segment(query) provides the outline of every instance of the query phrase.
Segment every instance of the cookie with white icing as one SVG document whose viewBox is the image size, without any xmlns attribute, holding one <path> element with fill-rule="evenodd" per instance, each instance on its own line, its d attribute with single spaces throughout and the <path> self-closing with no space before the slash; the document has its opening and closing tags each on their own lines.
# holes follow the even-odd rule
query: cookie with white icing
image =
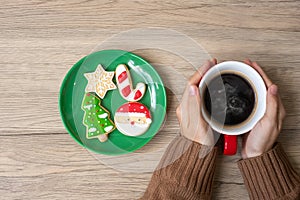
<svg viewBox="0 0 300 200">
<path fill-rule="evenodd" d="M 130 73 L 126 65 L 124 64 L 119 64 L 116 69 L 115 71 L 116 73 L 116 80 L 119 91 L 121 95 L 125 100 L 133 102 L 139 101 L 144 95 L 146 90 L 146 85 L 143 83 L 138 83 L 134 89 Z"/>
<path fill-rule="evenodd" d="M 114 72 L 105 71 L 101 65 L 102 64 L 99 64 L 94 72 L 86 73 L 84 75 L 88 81 L 88 83 L 86 87 L 85 92 L 95 92 L 102 100 L 106 94 L 108 90 L 112 90 L 116 89 L 116 85 L 114 84 L 112 80 L 114 76 Z"/>
<path fill-rule="evenodd" d="M 100 105 L 100 100 L 95 94 L 91 93 L 86 93 L 83 99 L 81 108 L 84 110 L 85 114 L 84 113 L 83 123 L 86 127 L 86 138 L 89 139 L 98 138 L 101 142 L 105 142 L 108 138 L 108 134 L 112 132 L 115 128 L 114 124 L 110 118 L 110 113 L 104 107 Z"/>
<path fill-rule="evenodd" d="M 115 114 L 114 119 L 116 127 L 119 131 L 125 135 L 130 136 L 138 136 L 143 134 L 148 130 L 150 126 L 152 121 L 151 117 L 151 113 L 150 111 L 144 104 L 136 102 L 130 102 L 124 104 L 118 108 Z"/>
</svg>

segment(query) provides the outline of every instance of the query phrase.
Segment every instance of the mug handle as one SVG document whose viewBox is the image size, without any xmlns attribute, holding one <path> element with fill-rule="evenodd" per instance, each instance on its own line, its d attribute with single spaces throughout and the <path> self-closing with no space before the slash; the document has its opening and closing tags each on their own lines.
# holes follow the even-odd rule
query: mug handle
<svg viewBox="0 0 300 200">
<path fill-rule="evenodd" d="M 237 150 L 237 136 L 235 135 L 224 135 L 224 149 L 223 154 L 226 155 L 235 155 Z"/>
</svg>

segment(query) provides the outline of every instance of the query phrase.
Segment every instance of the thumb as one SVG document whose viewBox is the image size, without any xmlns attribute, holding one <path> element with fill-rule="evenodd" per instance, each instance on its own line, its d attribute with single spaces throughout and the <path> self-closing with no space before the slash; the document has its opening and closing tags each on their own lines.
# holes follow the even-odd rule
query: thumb
<svg viewBox="0 0 300 200">
<path fill-rule="evenodd" d="M 199 119 L 201 119 L 201 103 L 199 91 L 198 87 L 194 86 L 196 85 L 193 85 L 189 86 L 189 98 L 187 108 L 188 108 L 187 110 L 189 114 L 190 119 L 190 123 L 194 123 L 198 125 Z"/>
<path fill-rule="evenodd" d="M 181 110 L 181 116 L 182 126 L 195 128 L 195 124 L 197 124 L 200 116 L 200 97 L 198 88 L 194 85 L 188 85 L 186 88 L 182 98 L 182 101 L 180 106 Z"/>
<path fill-rule="evenodd" d="M 267 102 L 266 115 L 269 119 L 273 119 L 275 120 L 277 119 L 278 107 L 278 98 L 277 94 L 278 92 L 278 88 L 277 86 L 273 84 L 268 88 L 267 95 Z"/>
</svg>

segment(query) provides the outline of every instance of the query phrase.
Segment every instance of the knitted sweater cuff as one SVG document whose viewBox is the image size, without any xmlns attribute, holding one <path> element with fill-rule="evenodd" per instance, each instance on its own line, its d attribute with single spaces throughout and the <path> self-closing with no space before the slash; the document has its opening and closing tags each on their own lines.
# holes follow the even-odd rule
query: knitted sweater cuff
<svg viewBox="0 0 300 200">
<path fill-rule="evenodd" d="M 211 196 L 212 185 L 215 168 L 215 160 L 217 152 L 217 148 L 205 146 L 195 142 L 189 140 L 182 136 L 177 136 L 171 143 L 168 147 L 157 168 L 154 174 L 160 181 L 172 183 L 172 184 L 165 184 L 165 187 L 171 187 L 166 189 L 171 191 L 174 184 L 178 185 L 178 189 L 183 187 L 186 193 L 194 193 L 197 197 L 197 195 L 204 196 Z M 181 196 L 185 196 L 182 193 Z"/>
<path fill-rule="evenodd" d="M 246 187 L 249 193 L 251 199 L 296 199 L 299 194 L 300 186 L 300 180 L 298 175 L 289 162 L 287 156 L 283 150 L 280 144 L 276 144 L 274 148 L 260 156 L 255 157 L 242 160 L 238 161 L 238 166 L 241 172 L 245 182 Z"/>
</svg>

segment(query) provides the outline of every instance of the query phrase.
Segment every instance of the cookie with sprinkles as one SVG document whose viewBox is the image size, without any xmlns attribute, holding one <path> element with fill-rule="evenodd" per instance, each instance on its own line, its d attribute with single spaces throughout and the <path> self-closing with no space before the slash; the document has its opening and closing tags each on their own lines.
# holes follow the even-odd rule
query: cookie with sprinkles
<svg viewBox="0 0 300 200">
<path fill-rule="evenodd" d="M 100 142 L 105 142 L 108 138 L 108 134 L 112 132 L 115 128 L 115 126 L 113 122 L 110 118 L 110 114 L 108 110 L 106 110 L 102 105 L 101 107 L 101 102 L 99 98 L 95 94 L 91 93 L 86 93 L 84 96 L 81 107 L 84 112 L 83 124 L 86 126 L 86 135 L 87 139 L 99 138 Z"/>
<path fill-rule="evenodd" d="M 115 124 L 117 129 L 122 133 L 127 136 L 131 136 L 135 137 L 144 134 L 149 128 L 152 122 L 151 112 L 150 111 L 144 104 L 137 102 L 130 102 L 124 104 L 118 108 L 115 114 L 114 119 Z"/>
<path fill-rule="evenodd" d="M 85 77 L 88 81 L 88 83 L 86 87 L 85 92 L 94 92 L 102 99 L 104 98 L 106 94 L 109 90 L 113 90 L 117 88 L 115 84 L 114 84 L 112 80 L 114 76 L 114 72 L 111 72 L 105 71 L 101 64 L 99 64 L 94 72 L 86 73 L 84 75 Z"/>
</svg>

